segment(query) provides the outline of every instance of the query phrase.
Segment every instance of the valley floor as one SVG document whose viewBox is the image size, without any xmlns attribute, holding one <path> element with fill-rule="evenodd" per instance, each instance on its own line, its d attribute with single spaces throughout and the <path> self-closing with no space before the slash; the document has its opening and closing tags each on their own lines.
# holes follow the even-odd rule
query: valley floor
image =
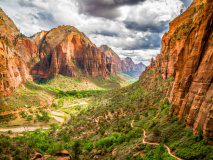
<svg viewBox="0 0 213 160">
<path fill-rule="evenodd" d="M 24 110 L 20 110 L 17 119 L 8 121 L 1 122 L 0 149 L 0 159 L 7 159 L 11 157 L 16 160 L 21 159 L 29 159 L 39 154 L 45 159 L 57 159 L 60 157 L 67 157 L 72 156 L 73 159 L 95 159 L 138 160 L 164 160 L 187 159 L 185 160 L 198 159 L 209 160 L 213 159 L 213 152 L 212 141 L 208 137 L 204 137 L 202 131 L 199 130 L 197 135 L 193 135 L 192 129 L 186 128 L 185 124 L 180 121 L 176 117 L 169 113 L 171 105 L 168 100 L 166 94 L 173 82 L 172 77 L 164 81 L 160 75 L 158 79 L 154 81 L 149 78 L 152 71 L 148 71 L 144 77 L 135 83 L 122 88 L 105 91 L 106 90 L 70 91 L 69 90 L 53 92 L 57 89 L 52 89 L 50 93 L 54 92 L 54 100 L 52 97 L 50 105 L 42 107 L 29 106 Z M 45 86 L 38 85 L 34 92 L 39 89 L 43 92 L 49 92 L 50 86 L 44 85 Z M 31 84 L 27 84 L 26 87 L 28 90 Z M 27 91 L 32 91 L 32 88 Z"/>
</svg>

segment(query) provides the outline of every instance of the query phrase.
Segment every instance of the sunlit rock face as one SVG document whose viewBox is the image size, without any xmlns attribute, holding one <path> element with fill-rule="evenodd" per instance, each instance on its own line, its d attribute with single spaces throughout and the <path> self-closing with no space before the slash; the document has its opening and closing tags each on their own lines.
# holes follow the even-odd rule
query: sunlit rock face
<svg viewBox="0 0 213 160">
<path fill-rule="evenodd" d="M 37 45 L 38 45 L 40 58 L 40 63 L 39 63 L 31 69 L 31 73 L 33 74 L 34 78 L 45 78 L 53 76 L 60 74 L 67 76 L 79 77 L 77 75 L 81 73 L 85 74 L 93 76 L 91 77 L 101 76 L 105 77 L 110 73 L 106 65 L 107 62 L 106 55 L 99 50 L 86 36 L 85 34 L 78 31 L 75 27 L 69 26 L 60 26 L 57 28 L 55 28 L 48 32 L 39 33 L 35 35 L 34 40 Z"/>
<path fill-rule="evenodd" d="M 4 13 L 2 9 L 0 9 L 0 63 L 0 96 L 2 96 L 6 95 L 11 92 L 18 87 L 26 82 L 26 79 L 31 79 L 31 77 L 29 73 L 30 68 L 29 70 L 27 63 L 31 61 L 32 58 L 38 56 L 38 52 L 37 47 L 31 40 L 22 36 L 15 25 L 9 17 Z"/>
<path fill-rule="evenodd" d="M 193 129 L 196 134 L 197 128 L 202 127 L 205 136 L 213 137 L 213 83 L 212 85 L 213 77 L 213 0 L 194 0 L 190 7 L 185 12 L 170 23 L 170 31 L 163 36 L 161 53 L 157 56 L 155 61 L 152 59 L 150 66 L 146 68 L 149 70 L 152 69 L 161 73 L 164 79 L 173 76 L 175 80 L 170 95 L 170 99 L 172 103 L 171 112 Z"/>
<path fill-rule="evenodd" d="M 99 50 L 102 52 L 106 54 L 107 60 L 107 66 L 109 70 L 113 73 L 117 73 L 122 72 L 122 61 L 118 55 L 110 48 L 107 45 L 103 45 L 99 47 Z"/>
<path fill-rule="evenodd" d="M 93 77 L 100 76 L 105 77 L 109 74 L 111 74 L 110 70 L 107 67 L 107 62 L 109 66 L 110 65 L 105 54 L 100 51 L 86 36 L 84 33 L 78 31 L 75 27 L 69 26 L 60 26 L 49 31 L 43 31 L 35 35 L 31 38 L 26 37 L 20 33 L 15 25 L 9 17 L 0 9 L 0 54 L 1 58 L 0 65 L 0 88 L 1 96 L 4 96 L 12 92 L 16 88 L 25 83 L 27 79 L 47 79 L 55 76 L 59 74 L 63 75 L 68 76 L 78 77 L 83 74 L 92 76 Z"/>
</svg>

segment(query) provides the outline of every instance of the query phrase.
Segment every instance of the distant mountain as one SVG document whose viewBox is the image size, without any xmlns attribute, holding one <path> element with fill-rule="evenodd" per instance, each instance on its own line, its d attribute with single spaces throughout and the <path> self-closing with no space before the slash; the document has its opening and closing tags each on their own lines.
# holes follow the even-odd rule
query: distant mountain
<svg viewBox="0 0 213 160">
<path fill-rule="evenodd" d="M 125 73 L 135 78 L 138 78 L 140 75 L 142 71 L 144 71 L 146 66 L 141 62 L 139 64 L 135 64 L 130 57 L 127 57 L 123 60 L 121 60 L 119 56 L 110 48 L 106 45 L 101 45 L 103 46 L 99 47 L 100 51 L 106 54 L 107 58 L 108 65 L 107 65 L 109 70 L 114 73 Z"/>
</svg>

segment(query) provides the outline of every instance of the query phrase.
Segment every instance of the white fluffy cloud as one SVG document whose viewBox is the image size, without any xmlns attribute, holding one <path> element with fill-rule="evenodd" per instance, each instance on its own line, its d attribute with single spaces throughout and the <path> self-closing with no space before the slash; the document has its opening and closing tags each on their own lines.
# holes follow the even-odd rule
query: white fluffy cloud
<svg viewBox="0 0 213 160">
<path fill-rule="evenodd" d="M 131 57 L 136 62 L 142 62 L 148 65 L 151 58 L 156 56 L 160 52 L 161 38 L 164 32 L 168 30 L 168 25 L 170 21 L 180 14 L 180 10 L 190 4 L 192 0 L 134 0 L 59 0 L 0 0 L 0 6 L 14 22 L 24 35 L 30 36 L 42 30 L 49 30 L 58 26 L 59 25 L 70 25 L 74 26 L 87 35 L 91 40 L 94 43 L 98 46 L 106 44 L 117 52 L 121 58 L 125 58 L 127 56 Z"/>
</svg>

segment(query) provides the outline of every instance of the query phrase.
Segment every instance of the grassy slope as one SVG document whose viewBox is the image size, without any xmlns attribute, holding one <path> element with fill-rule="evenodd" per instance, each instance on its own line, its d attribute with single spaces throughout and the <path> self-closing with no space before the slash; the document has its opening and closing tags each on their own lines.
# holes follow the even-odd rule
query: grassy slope
<svg viewBox="0 0 213 160">
<path fill-rule="evenodd" d="M 9 96 L 0 98 L 0 114 L 1 112 L 12 111 L 16 111 L 18 108 L 23 107 L 26 105 L 29 107 L 33 107 L 44 106 L 48 104 L 51 104 L 52 98 L 53 98 L 57 95 L 59 91 L 70 91 L 74 90 L 78 91 L 83 90 L 104 90 L 116 88 L 130 84 L 130 83 L 118 76 L 110 76 L 106 79 L 103 79 L 105 78 L 99 76 L 95 78 L 89 77 L 91 76 L 85 77 L 77 78 L 62 76 L 63 75 L 58 75 L 58 76 L 44 83 L 39 84 L 28 81 L 25 86 L 25 88 L 22 87 L 17 89 L 10 95 Z"/>
<path fill-rule="evenodd" d="M 123 79 L 127 80 L 128 82 L 133 83 L 137 81 L 139 79 L 137 78 L 132 77 L 129 75 L 124 73 L 120 73 L 117 75 Z"/>
</svg>

